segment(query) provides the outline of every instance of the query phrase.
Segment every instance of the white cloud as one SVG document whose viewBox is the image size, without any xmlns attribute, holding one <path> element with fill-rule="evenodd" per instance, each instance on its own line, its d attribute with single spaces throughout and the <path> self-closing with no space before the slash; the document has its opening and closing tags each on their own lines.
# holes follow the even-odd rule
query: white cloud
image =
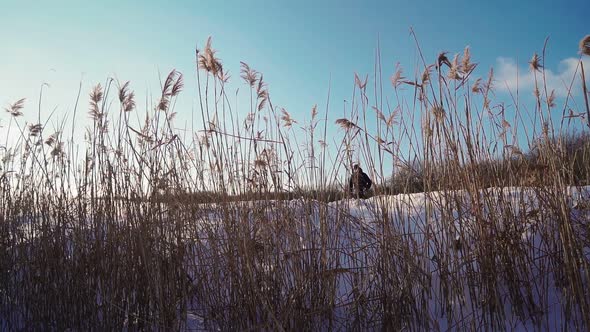
<svg viewBox="0 0 590 332">
<path fill-rule="evenodd" d="M 535 78 L 534 74 L 529 68 L 528 64 L 519 66 L 516 63 L 513 58 L 499 57 L 495 69 L 495 87 L 501 91 L 509 91 L 516 92 L 517 87 L 520 92 L 532 92 L 535 85 Z M 573 95 L 580 95 L 581 91 L 580 84 L 580 77 L 579 60 L 576 58 L 566 58 L 560 62 L 556 72 L 548 68 L 545 68 L 545 77 L 549 94 L 554 89 L 557 97 L 565 97 L 575 75 L 575 79 L 571 93 Z M 590 58 L 584 56 L 583 62 L 587 80 L 590 75 Z M 537 80 L 539 85 L 539 89 L 542 89 L 543 79 L 542 73 L 537 72 Z"/>
</svg>

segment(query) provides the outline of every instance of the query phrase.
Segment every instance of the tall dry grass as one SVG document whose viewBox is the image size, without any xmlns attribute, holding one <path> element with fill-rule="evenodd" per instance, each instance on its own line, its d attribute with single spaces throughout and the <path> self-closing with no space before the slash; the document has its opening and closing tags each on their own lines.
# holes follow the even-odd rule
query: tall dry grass
<svg viewBox="0 0 590 332">
<path fill-rule="evenodd" d="M 64 132 L 65 122 L 53 131 L 43 122 L 24 124 L 21 117 L 27 110 L 25 99 L 8 106 L 8 135 L 16 133 L 19 141 L 2 149 L 2 174 L 0 178 L 0 326 L 3 330 L 70 329 L 178 329 L 367 330 L 509 329 L 530 326 L 535 329 L 585 330 L 590 326 L 588 285 L 590 236 L 587 209 L 588 198 L 567 186 L 588 184 L 587 139 L 575 139 L 570 119 L 590 114 L 587 107 L 569 114 L 569 97 L 558 107 L 544 77 L 543 56 L 534 55 L 530 63 L 536 78 L 536 101 L 531 114 L 516 101 L 510 118 L 504 104 L 494 102 L 492 70 L 487 78 L 476 78 L 469 48 L 451 60 L 443 52 L 431 62 L 416 43 L 421 63 L 418 77 L 405 78 L 401 67 L 391 76 L 391 92 L 370 91 L 369 78 L 355 75 L 355 90 L 343 117 L 332 117 L 332 105 L 310 107 L 310 121 L 303 124 L 305 136 L 293 127 L 299 121 L 273 103 L 262 74 L 242 62 L 240 75 L 250 94 L 248 106 L 232 104 L 225 90 L 229 78 L 209 39 L 203 49 L 196 52 L 200 128 L 193 128 L 189 137 L 174 129 L 175 101 L 184 88 L 182 73 L 173 70 L 163 81 L 160 96 L 139 123 L 133 120 L 137 111 L 131 84 L 110 80 L 90 91 L 89 125 L 82 147 Z M 369 205 L 340 195 L 349 164 L 361 160 L 377 185 Z M 327 128 L 335 124 L 342 128 L 342 141 L 328 149 Z M 383 85 L 379 56 L 372 76 L 377 87 Z M 410 103 L 404 102 L 401 89 L 409 89 L 415 97 Z M 362 220 L 353 211 L 360 206 L 372 220 Z M 424 194 L 389 197 L 381 194 L 417 192 Z M 562 110 L 559 126 L 550 115 Z M 109 106 L 114 94 L 119 107 Z M 581 52 L 586 53 L 587 42 L 580 43 Z M 524 130 L 527 142 L 517 139 Z M 585 82 L 579 88 L 587 98 Z"/>
</svg>

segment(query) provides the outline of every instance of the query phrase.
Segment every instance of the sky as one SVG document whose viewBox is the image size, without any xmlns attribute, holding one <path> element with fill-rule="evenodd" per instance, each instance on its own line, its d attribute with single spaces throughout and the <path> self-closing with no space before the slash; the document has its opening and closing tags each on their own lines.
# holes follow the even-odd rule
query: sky
<svg viewBox="0 0 590 332">
<path fill-rule="evenodd" d="M 415 32 L 421 49 L 428 62 L 434 62 L 439 52 L 460 53 L 468 45 L 482 77 L 493 65 L 496 75 L 498 94 L 507 98 L 506 87 L 515 88 L 517 70 L 522 94 L 531 96 L 532 82 L 527 63 L 534 52 L 541 53 L 545 40 L 549 37 L 544 65 L 559 96 L 562 87 L 561 80 L 570 78 L 577 60 L 579 39 L 590 33 L 588 21 L 589 1 L 371 1 L 63 1 L 0 0 L 0 106 L 4 107 L 26 96 L 25 120 L 34 122 L 39 110 L 39 96 L 42 84 L 41 119 L 52 114 L 52 122 L 71 115 L 80 83 L 82 87 L 80 107 L 86 108 L 90 88 L 112 76 L 122 82 L 130 80 L 139 100 L 156 99 L 160 77 L 175 68 L 184 74 L 186 86 L 175 107 L 180 122 L 190 120 L 190 111 L 198 105 L 195 74 L 195 47 L 203 47 L 210 35 L 219 57 L 232 76 L 231 89 L 247 88 L 239 78 L 240 60 L 264 74 L 273 103 L 286 109 L 301 122 L 307 118 L 314 103 L 324 111 L 330 88 L 330 111 L 334 118 L 342 113 L 344 100 L 350 100 L 354 83 L 354 73 L 372 75 L 379 44 L 385 84 L 399 62 L 408 76 L 413 76 L 418 58 L 416 44 L 409 32 L 411 27 Z M 0 125 L 5 127 L 9 119 L 7 113 L 1 112 Z M 386 84 L 385 94 L 393 94 L 392 86 Z M 86 118 L 82 117 L 76 125 L 83 126 Z"/>
</svg>

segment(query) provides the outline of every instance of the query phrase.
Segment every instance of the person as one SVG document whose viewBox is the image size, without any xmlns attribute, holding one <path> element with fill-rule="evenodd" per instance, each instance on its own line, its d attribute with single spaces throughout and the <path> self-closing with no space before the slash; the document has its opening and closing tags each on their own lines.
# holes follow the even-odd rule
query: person
<svg viewBox="0 0 590 332">
<path fill-rule="evenodd" d="M 365 198 L 368 191 L 371 188 L 372 182 L 366 173 L 364 173 L 360 166 L 356 163 L 353 167 L 353 172 L 350 178 L 349 183 L 349 188 L 350 194 L 358 198 Z"/>
</svg>

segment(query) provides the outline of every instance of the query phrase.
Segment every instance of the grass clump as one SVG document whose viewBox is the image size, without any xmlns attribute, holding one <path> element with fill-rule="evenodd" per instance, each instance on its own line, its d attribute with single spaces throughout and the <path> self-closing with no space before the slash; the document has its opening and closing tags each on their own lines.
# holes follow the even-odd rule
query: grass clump
<svg viewBox="0 0 590 332">
<path fill-rule="evenodd" d="M 249 102 L 245 108 L 231 105 L 225 91 L 229 78 L 209 39 L 197 54 L 198 114 L 202 126 L 187 136 L 174 129 L 175 101 L 184 88 L 183 75 L 173 70 L 164 81 L 158 98 L 136 122 L 131 115 L 138 111 L 131 83 L 109 81 L 92 89 L 85 146 L 77 145 L 62 125 L 49 129 L 45 123 L 22 123 L 27 101 L 20 100 L 7 107 L 8 133 L 16 133 L 17 141 L 1 150 L 0 199 L 0 328 L 5 329 L 221 329 L 324 330 L 361 329 L 413 330 L 554 328 L 583 330 L 590 326 L 588 193 L 579 186 L 588 185 L 588 135 L 563 120 L 558 127 L 550 113 L 556 108 L 546 87 L 542 57 L 534 55 L 531 65 L 538 89 L 532 115 L 515 103 L 515 122 L 507 118 L 503 108 L 493 100 L 493 71 L 485 78 L 474 78 L 476 66 L 468 48 L 451 60 L 443 52 L 429 63 L 416 42 L 421 64 L 413 81 L 404 77 L 400 66 L 391 78 L 391 103 L 383 103 L 382 92 L 369 91 L 368 79 L 355 75 L 354 92 L 343 118 L 330 119 L 327 112 L 313 106 L 302 136 L 293 125 L 298 121 L 272 101 L 262 74 L 242 62 L 240 76 L 248 90 Z M 361 161 L 375 183 L 374 196 L 367 200 L 351 200 L 342 193 L 350 164 Z M 530 139 L 524 143 L 514 138 L 525 115 L 535 118 Z M 334 123 L 342 129 L 334 150 L 326 147 L 327 126 Z M 411 89 L 415 100 L 409 104 L 403 101 L 401 88 Z M 119 100 L 114 108 L 109 95 Z"/>
</svg>

